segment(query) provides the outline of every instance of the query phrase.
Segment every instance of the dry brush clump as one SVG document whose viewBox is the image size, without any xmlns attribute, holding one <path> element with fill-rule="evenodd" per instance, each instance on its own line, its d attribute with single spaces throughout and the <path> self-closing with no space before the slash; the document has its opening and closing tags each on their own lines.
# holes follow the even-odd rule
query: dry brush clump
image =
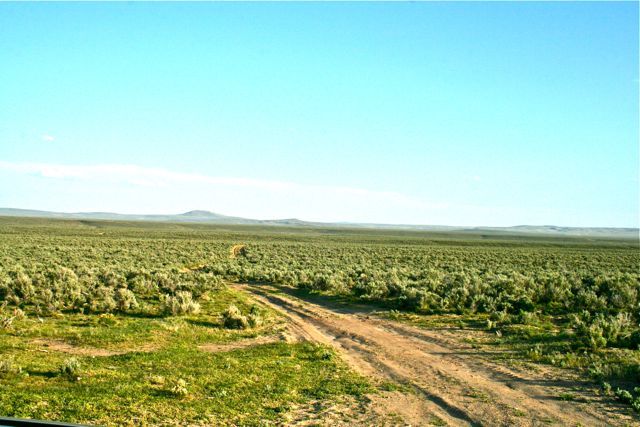
<svg viewBox="0 0 640 427">
<path fill-rule="evenodd" d="M 200 304 L 194 301 L 191 293 L 187 291 L 179 291 L 174 295 L 161 295 L 161 304 L 162 310 L 165 314 L 174 315 L 197 314 L 200 310 Z"/>
<path fill-rule="evenodd" d="M 247 316 L 242 315 L 241 311 L 234 305 L 230 305 L 222 314 L 222 319 L 224 327 L 230 329 L 245 329 L 249 326 L 249 322 Z"/>
<path fill-rule="evenodd" d="M 237 244 L 233 246 L 232 246 L 230 250 L 230 258 L 246 257 L 248 253 L 248 250 L 245 244 Z"/>
<path fill-rule="evenodd" d="M 70 380 L 74 381 L 78 381 L 81 379 L 79 375 L 81 368 L 80 362 L 74 357 L 70 357 L 72 358 L 65 359 L 59 367 L 59 374 L 64 377 Z"/>
<path fill-rule="evenodd" d="M 3 301 L 5 302 L 0 303 L 0 329 L 9 329 L 12 327 L 14 320 L 23 320 L 26 316 L 23 310 L 19 308 L 15 307 L 12 309 L 8 309 L 7 305 L 7 301 Z"/>
<path fill-rule="evenodd" d="M 196 314 L 199 310 L 198 298 L 208 291 L 222 287 L 222 278 L 210 272 L 200 272 L 185 274 L 176 273 L 173 269 L 152 273 L 146 271 L 132 272 L 120 272 L 111 268 L 105 268 L 94 270 L 83 268 L 76 271 L 66 267 L 50 267 L 43 270 L 29 271 L 21 266 L 10 270 L 0 270 L 0 303 L 14 308 L 18 313 L 27 308 L 33 309 L 37 315 L 44 316 L 62 312 L 107 313 L 135 313 L 143 310 L 153 314 L 154 306 L 159 305 L 162 312 L 169 314 Z M 0 310 L 0 327 L 9 327 L 15 318 L 8 310 Z"/>
<path fill-rule="evenodd" d="M 15 362 L 15 358 L 12 356 L 0 356 L 0 376 L 6 377 L 7 376 L 20 374 L 22 372 L 22 368 Z"/>
<path fill-rule="evenodd" d="M 177 397 L 185 397 L 189 395 L 188 384 L 184 379 L 180 378 L 170 383 L 170 385 L 168 388 L 168 392 L 173 395 Z"/>
<path fill-rule="evenodd" d="M 260 314 L 256 306 L 252 307 L 247 315 L 243 315 L 240 309 L 234 305 L 230 305 L 222 314 L 222 322 L 224 327 L 228 329 L 240 329 L 255 328 L 261 326 L 263 322 L 263 318 Z"/>
</svg>

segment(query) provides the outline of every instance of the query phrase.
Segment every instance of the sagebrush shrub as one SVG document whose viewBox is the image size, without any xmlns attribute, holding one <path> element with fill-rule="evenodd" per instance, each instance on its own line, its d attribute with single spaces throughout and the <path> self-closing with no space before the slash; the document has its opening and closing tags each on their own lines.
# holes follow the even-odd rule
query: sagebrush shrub
<svg viewBox="0 0 640 427">
<path fill-rule="evenodd" d="M 135 296 L 133 292 L 127 289 L 123 288 L 118 288 L 114 294 L 114 298 L 116 305 L 117 310 L 124 312 L 134 309 L 138 308 L 139 305 Z"/>
<path fill-rule="evenodd" d="M 116 309 L 117 305 L 115 298 L 115 293 L 114 289 L 103 285 L 98 285 L 89 292 L 89 300 L 88 304 L 90 311 L 98 313 L 107 313 Z"/>
<path fill-rule="evenodd" d="M 161 300 L 162 310 L 165 314 L 176 315 L 193 314 L 198 313 L 200 309 L 200 305 L 194 301 L 191 293 L 187 291 L 179 291 L 174 295 L 163 295 Z"/>
<path fill-rule="evenodd" d="M 232 329 L 246 329 L 249 325 L 249 321 L 247 317 L 241 314 L 240 310 L 234 305 L 230 305 L 222 314 L 223 324 L 225 328 Z"/>
<path fill-rule="evenodd" d="M 59 371 L 60 375 L 64 376 L 71 380 L 76 381 L 80 380 L 79 374 L 81 366 L 79 362 L 75 357 L 70 357 L 72 358 L 65 359 L 61 365 L 60 364 Z"/>
<path fill-rule="evenodd" d="M 21 373 L 21 367 L 16 364 L 14 358 L 10 356 L 5 356 L 0 359 L 0 376 L 4 376 Z"/>
<path fill-rule="evenodd" d="M 169 391 L 176 396 L 183 397 L 188 395 L 187 382 L 183 379 L 178 379 L 177 381 L 173 382 L 172 386 L 170 387 Z"/>
<path fill-rule="evenodd" d="M 14 320 L 21 320 L 25 318 L 25 314 L 23 310 L 19 308 L 15 308 L 11 310 L 7 308 L 7 303 L 5 300 L 0 306 L 0 329 L 8 329 L 12 327 Z"/>
</svg>

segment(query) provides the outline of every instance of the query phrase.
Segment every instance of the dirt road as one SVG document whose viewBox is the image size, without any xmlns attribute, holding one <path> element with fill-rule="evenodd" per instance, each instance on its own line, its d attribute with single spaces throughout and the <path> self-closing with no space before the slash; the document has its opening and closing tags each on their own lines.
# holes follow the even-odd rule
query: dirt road
<svg viewBox="0 0 640 427">
<path fill-rule="evenodd" d="M 259 300 L 285 314 L 290 320 L 293 333 L 306 339 L 331 345 L 337 349 L 354 369 L 376 380 L 396 383 L 412 391 L 384 403 L 384 411 L 397 413 L 405 425 L 463 425 L 515 426 L 564 425 L 573 426 L 638 425 L 626 411 L 601 398 L 577 379 L 568 379 L 566 374 L 558 376 L 559 370 L 547 369 L 524 371 L 498 364 L 467 344 L 453 331 L 431 331 L 376 317 L 365 312 L 347 312 L 330 304 L 313 303 L 296 297 L 286 291 L 260 285 L 238 285 L 237 289 L 243 290 Z"/>
</svg>

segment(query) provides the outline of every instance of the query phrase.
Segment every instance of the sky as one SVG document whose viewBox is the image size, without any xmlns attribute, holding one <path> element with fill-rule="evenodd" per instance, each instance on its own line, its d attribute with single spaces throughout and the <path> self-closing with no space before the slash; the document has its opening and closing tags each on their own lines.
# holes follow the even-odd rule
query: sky
<svg viewBox="0 0 640 427">
<path fill-rule="evenodd" d="M 195 209 L 259 219 L 296 218 L 307 220 L 418 224 L 507 226 L 525 224 L 541 225 L 639 227 L 639 137 L 638 2 L 308 3 L 0 3 L 0 8 L 0 206 L 68 212 L 179 213 Z"/>
</svg>

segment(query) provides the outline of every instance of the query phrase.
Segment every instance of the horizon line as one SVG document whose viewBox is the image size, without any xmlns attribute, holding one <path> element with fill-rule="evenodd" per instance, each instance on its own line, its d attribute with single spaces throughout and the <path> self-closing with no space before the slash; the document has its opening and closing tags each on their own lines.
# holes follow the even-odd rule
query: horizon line
<svg viewBox="0 0 640 427">
<path fill-rule="evenodd" d="M 533 224 L 521 223 L 514 225 L 499 226 L 475 225 L 426 224 L 392 223 L 359 222 L 349 221 L 335 221 L 331 222 L 321 221 L 312 221 L 294 217 L 282 217 L 261 219 L 228 215 L 203 209 L 194 209 L 183 212 L 173 213 L 123 213 L 111 211 L 81 211 L 69 212 L 27 208 L 4 207 L 0 206 L 0 216 L 4 216 L 37 218 L 37 216 L 21 215 L 3 215 L 3 210 L 26 211 L 36 212 L 46 214 L 69 215 L 112 215 L 136 217 L 136 216 L 151 217 L 177 217 L 196 212 L 200 212 L 207 214 L 215 215 L 219 217 L 249 221 L 271 222 L 284 221 L 298 221 L 312 225 L 317 224 L 325 225 L 329 226 L 334 225 L 353 226 L 404 227 L 435 227 L 458 228 L 497 229 L 505 229 L 523 227 L 551 227 L 575 229 L 600 229 L 629 230 L 640 231 L 640 227 L 626 226 L 628 227 L 612 226 L 580 226 L 549 224 Z M 143 222 L 145 219 L 137 220 Z"/>
</svg>

